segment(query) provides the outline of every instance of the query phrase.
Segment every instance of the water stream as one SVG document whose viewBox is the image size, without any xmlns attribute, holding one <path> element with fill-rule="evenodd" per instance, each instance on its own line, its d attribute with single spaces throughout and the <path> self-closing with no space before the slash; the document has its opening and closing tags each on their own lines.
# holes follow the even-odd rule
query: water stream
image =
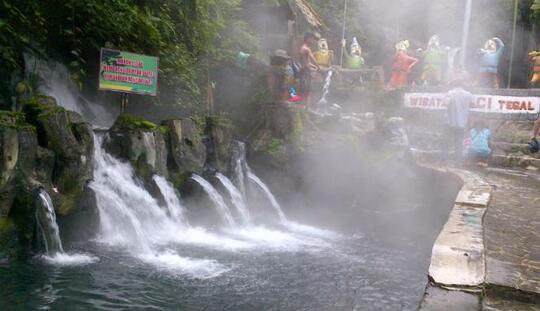
<svg viewBox="0 0 540 311">
<path fill-rule="evenodd" d="M 243 194 L 234 185 L 227 177 L 220 173 L 216 173 L 216 177 L 223 185 L 226 189 L 230 196 L 233 204 L 240 216 L 243 224 L 247 225 L 251 224 L 251 217 L 244 198 Z"/>
<path fill-rule="evenodd" d="M 229 208 L 220 193 L 207 181 L 199 175 L 194 174 L 191 178 L 199 184 L 208 195 L 213 204 L 222 220 L 231 227 L 236 226 L 236 223 Z"/>
<path fill-rule="evenodd" d="M 248 178 L 256 184 L 263 192 L 268 199 L 275 211 L 279 217 L 279 218 L 282 223 L 286 223 L 287 222 L 287 218 L 282 210 L 280 205 L 270 190 L 262 180 L 253 173 L 249 168 L 248 166 L 248 170 L 247 174 Z"/>
<path fill-rule="evenodd" d="M 153 179 L 159 188 L 161 193 L 164 197 L 166 202 L 166 206 L 168 215 L 178 224 L 184 226 L 188 225 L 187 221 L 184 216 L 185 214 L 183 205 L 180 201 L 178 192 L 174 188 L 174 186 L 163 177 L 158 175 L 154 175 Z"/>
<path fill-rule="evenodd" d="M 325 82 L 324 83 L 322 92 L 322 96 L 317 105 L 318 113 L 325 115 L 329 114 L 328 106 L 328 102 L 327 97 L 330 90 L 330 87 L 332 83 L 333 71 L 329 70 L 325 78 Z"/>
<path fill-rule="evenodd" d="M 60 232 L 57 224 L 55 210 L 51 199 L 49 195 L 45 190 L 41 189 L 39 192 L 39 198 L 38 205 L 36 209 L 36 215 L 38 227 L 45 249 L 46 255 L 53 256 L 58 253 L 62 253 L 64 252 L 60 236 Z"/>
</svg>

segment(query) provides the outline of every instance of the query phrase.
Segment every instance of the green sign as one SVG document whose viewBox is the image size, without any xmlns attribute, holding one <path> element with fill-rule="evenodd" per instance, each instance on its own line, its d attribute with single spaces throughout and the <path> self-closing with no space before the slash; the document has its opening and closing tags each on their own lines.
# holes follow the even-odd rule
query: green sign
<svg viewBox="0 0 540 311">
<path fill-rule="evenodd" d="M 158 58 L 150 56 L 142 55 L 103 48 L 101 49 L 99 83 L 99 89 L 104 90 L 135 94 L 156 96 L 157 92 L 158 68 Z"/>
</svg>

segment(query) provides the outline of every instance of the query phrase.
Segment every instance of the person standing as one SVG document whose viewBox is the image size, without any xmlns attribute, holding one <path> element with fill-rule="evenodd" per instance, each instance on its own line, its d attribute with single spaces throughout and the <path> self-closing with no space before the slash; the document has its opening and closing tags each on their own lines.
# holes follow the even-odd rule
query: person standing
<svg viewBox="0 0 540 311">
<path fill-rule="evenodd" d="M 311 85 L 313 72 L 320 70 L 320 68 L 315 57 L 314 56 L 311 48 L 314 44 L 317 38 L 313 33 L 307 33 L 304 37 L 304 41 L 299 53 L 300 57 L 300 61 L 302 68 L 300 74 L 300 91 L 304 99 L 305 104 L 308 109 L 311 103 Z"/>
<path fill-rule="evenodd" d="M 446 98 L 447 107 L 446 114 L 446 123 L 445 138 L 443 142 L 443 151 L 446 161 L 449 157 L 449 145 L 453 146 L 455 153 L 454 160 L 459 164 L 461 164 L 463 156 L 463 144 L 465 132 L 469 122 L 469 113 L 473 98 L 472 94 L 464 89 L 464 80 L 457 80 L 452 83 L 454 88 L 449 91 Z"/>
</svg>

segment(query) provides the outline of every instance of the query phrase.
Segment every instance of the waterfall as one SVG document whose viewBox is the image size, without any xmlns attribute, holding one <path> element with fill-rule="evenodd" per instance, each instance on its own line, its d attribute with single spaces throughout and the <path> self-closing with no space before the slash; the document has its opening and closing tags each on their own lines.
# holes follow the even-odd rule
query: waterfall
<svg viewBox="0 0 540 311">
<path fill-rule="evenodd" d="M 264 182 L 254 174 L 248 166 L 247 169 L 248 169 L 247 174 L 248 178 L 261 188 L 269 200 L 273 208 L 274 208 L 278 215 L 282 223 L 287 223 L 287 219 L 279 204 L 274 196 Z"/>
<path fill-rule="evenodd" d="M 242 193 L 234 185 L 227 177 L 220 173 L 216 173 L 216 178 L 221 182 L 228 192 L 231 197 L 233 205 L 234 205 L 238 212 L 241 217 L 243 223 L 247 225 L 251 223 L 251 218 Z"/>
<path fill-rule="evenodd" d="M 262 189 L 265 195 L 278 215 L 282 223 L 286 223 L 287 219 L 275 197 L 263 181 L 251 171 L 246 159 L 245 143 L 238 141 L 234 141 L 233 150 L 233 160 L 232 162 L 235 174 L 234 179 L 239 188 L 236 188 L 231 184 L 230 190 L 222 179 L 228 179 L 223 175 L 221 179 L 218 174 L 218 179 L 222 182 L 233 198 L 233 194 L 230 192 L 240 189 L 240 193 L 235 195 L 240 196 L 240 199 L 247 197 L 246 181 L 246 174 L 248 179 L 254 182 L 258 187 Z M 327 80 L 331 81 L 331 70 L 329 73 L 330 78 L 327 77 Z M 327 90 L 329 87 L 329 81 L 328 83 Z M 238 206 L 242 206 L 241 202 Z M 246 214 L 248 211 L 246 208 Z M 233 202 L 234 204 L 234 197 Z"/>
<path fill-rule="evenodd" d="M 226 204 L 223 198 L 215 188 L 207 181 L 199 175 L 193 174 L 191 178 L 199 184 L 208 195 L 210 199 L 215 207 L 222 220 L 226 222 L 229 226 L 233 227 L 236 225 L 230 210 Z"/>
<path fill-rule="evenodd" d="M 326 76 L 324 85 L 323 86 L 323 91 L 322 96 L 317 105 L 319 112 L 324 114 L 328 114 L 328 107 L 327 96 L 329 92 L 332 81 L 333 71 L 329 70 Z"/>
<path fill-rule="evenodd" d="M 137 178 L 133 169 L 130 164 L 119 161 L 104 151 L 102 145 L 103 137 L 96 137 L 94 179 L 90 185 L 96 195 L 100 221 L 100 233 L 102 241 L 109 244 L 125 246 L 132 251 L 136 251 L 140 253 L 150 253 L 153 245 L 157 243 L 166 243 L 175 237 L 179 227 L 173 216 L 172 218 L 160 207 L 158 203 L 144 187 L 141 181 Z M 169 194 L 163 194 L 170 197 L 168 204 L 174 204 Z"/>
<path fill-rule="evenodd" d="M 184 217 L 184 209 L 179 199 L 179 196 L 173 185 L 164 178 L 154 174 L 153 178 L 161 193 L 165 199 L 167 211 L 169 216 L 177 223 L 183 226 L 187 226 L 187 223 Z"/>
<path fill-rule="evenodd" d="M 54 97 L 59 105 L 68 110 L 76 112 L 82 115 L 84 119 L 94 124 L 102 126 L 109 127 L 115 122 L 115 114 L 106 107 L 100 103 L 90 102 L 80 94 L 79 88 L 70 76 L 69 70 L 63 64 L 53 61 L 46 61 L 39 59 L 33 55 L 28 53 L 24 53 L 25 65 L 25 69 L 26 73 L 39 77 L 39 92 L 48 96 Z"/>
<path fill-rule="evenodd" d="M 46 253 L 50 256 L 60 253 L 64 253 L 63 247 L 61 241 L 59 234 L 59 229 L 56 220 L 56 216 L 51 198 L 45 190 L 41 189 L 38 196 L 39 196 L 38 205 L 36 211 L 36 215 L 38 228 L 45 246 Z"/>
<path fill-rule="evenodd" d="M 245 171 L 247 171 L 246 164 L 246 156 L 245 143 L 238 141 L 234 141 L 232 148 L 232 164 L 234 172 L 234 176 L 233 179 L 237 187 L 244 196 L 246 195 L 245 178 Z"/>
</svg>

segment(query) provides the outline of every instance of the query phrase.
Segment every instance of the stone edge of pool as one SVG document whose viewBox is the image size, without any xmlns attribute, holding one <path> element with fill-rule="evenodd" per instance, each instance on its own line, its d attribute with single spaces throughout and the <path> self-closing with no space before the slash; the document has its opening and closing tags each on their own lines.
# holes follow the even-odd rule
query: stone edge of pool
<svg viewBox="0 0 540 311">
<path fill-rule="evenodd" d="M 485 279 L 485 256 L 483 232 L 483 219 L 491 198 L 491 186 L 478 175 L 469 171 L 452 168 L 444 168 L 427 165 L 421 165 L 430 169 L 456 176 L 461 180 L 462 186 L 458 193 L 448 219 L 434 243 L 428 275 L 429 281 L 418 309 L 422 311 L 433 310 L 477 310 L 479 305 L 479 298 L 476 294 L 481 292 Z"/>
<path fill-rule="evenodd" d="M 486 277 L 486 261 L 484 237 L 484 217 L 489 207 L 492 195 L 492 187 L 480 175 L 466 170 L 451 168 L 444 168 L 432 165 L 418 164 L 423 167 L 456 176 L 461 180 L 462 186 L 457 196 L 447 222 L 434 243 L 428 275 L 429 280 L 422 299 L 417 309 L 421 311 L 450 310 L 482 310 L 482 299 L 487 291 L 495 291 L 504 296 L 529 295 L 524 292 L 510 287 L 488 284 Z M 525 309 L 528 310 L 540 310 L 540 309 Z"/>
</svg>

